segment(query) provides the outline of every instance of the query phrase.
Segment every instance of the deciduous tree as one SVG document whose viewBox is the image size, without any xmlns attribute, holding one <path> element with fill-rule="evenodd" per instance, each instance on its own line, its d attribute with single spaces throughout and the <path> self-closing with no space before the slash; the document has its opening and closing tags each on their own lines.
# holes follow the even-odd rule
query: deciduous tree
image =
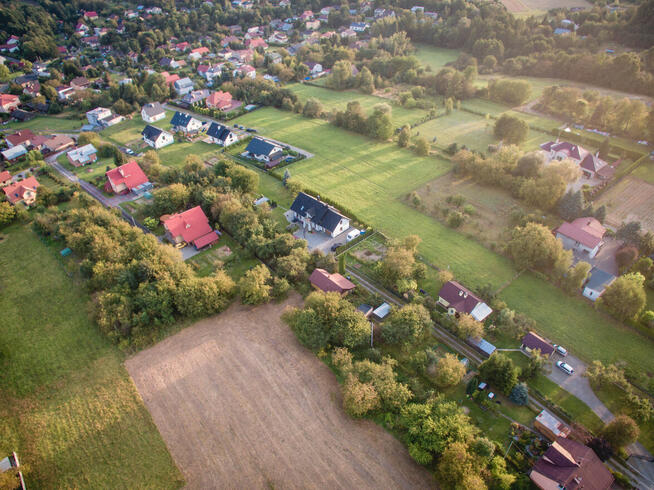
<svg viewBox="0 0 654 490">
<path fill-rule="evenodd" d="M 619 277 L 611 284 L 606 289 L 600 298 L 600 303 L 620 319 L 625 320 L 635 318 L 644 308 L 647 300 L 644 285 L 645 278 L 639 273 L 628 273 Z"/>
<path fill-rule="evenodd" d="M 466 368 L 454 354 L 447 353 L 442 357 L 440 358 L 436 364 L 434 380 L 439 387 L 444 388 L 450 387 L 458 384 L 466 373 Z"/>
</svg>

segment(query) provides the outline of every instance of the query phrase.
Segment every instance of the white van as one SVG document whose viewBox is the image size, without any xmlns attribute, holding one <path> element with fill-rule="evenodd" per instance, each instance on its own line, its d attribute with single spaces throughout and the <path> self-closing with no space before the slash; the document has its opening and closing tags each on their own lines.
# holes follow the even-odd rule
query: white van
<svg viewBox="0 0 654 490">
<path fill-rule="evenodd" d="M 346 237 L 346 242 L 350 242 L 361 234 L 360 230 L 356 229 L 354 229 L 349 232 L 348 233 Z"/>
</svg>

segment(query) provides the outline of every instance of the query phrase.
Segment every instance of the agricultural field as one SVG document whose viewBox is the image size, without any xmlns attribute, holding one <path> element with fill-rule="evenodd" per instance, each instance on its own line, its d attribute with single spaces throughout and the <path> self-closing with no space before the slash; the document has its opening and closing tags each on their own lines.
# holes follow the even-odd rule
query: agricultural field
<svg viewBox="0 0 654 490">
<path fill-rule="evenodd" d="M 433 72 L 437 72 L 447 64 L 456 60 L 461 53 L 461 50 L 453 49 L 441 48 L 424 44 L 417 44 L 414 55 L 420 62 L 423 65 L 431 68 Z"/>
<path fill-rule="evenodd" d="M 338 91 L 326 88 L 322 88 L 304 84 L 294 84 L 286 87 L 297 95 L 301 101 L 305 101 L 310 98 L 315 98 L 321 101 L 323 105 L 329 111 L 344 110 L 349 102 L 354 101 L 358 101 L 366 113 L 370 114 L 374 106 L 380 103 L 385 103 L 391 105 L 392 109 L 392 115 L 394 126 L 399 127 L 407 124 L 411 124 L 426 116 L 428 112 L 420 109 L 406 109 L 398 105 L 393 104 L 391 100 L 376 96 L 364 94 L 355 90 Z"/>
<path fill-rule="evenodd" d="M 509 12 L 522 16 L 544 14 L 551 9 L 568 9 L 574 7 L 582 7 L 588 9 L 592 9 L 592 4 L 584 0 L 548 0 L 544 1 L 540 0 L 501 0 Z"/>
<path fill-rule="evenodd" d="M 654 183 L 650 183 L 632 176 L 628 176 L 604 192 L 597 201 L 597 205 L 605 205 L 607 209 L 607 216 L 606 223 L 614 227 L 619 227 L 622 222 L 636 221 L 640 221 L 642 226 L 643 230 L 654 232 Z"/>
<path fill-rule="evenodd" d="M 140 486 L 154 488 L 180 488 L 184 482 L 124 366 L 122 353 L 107 341 L 90 320 L 88 314 L 89 297 L 76 279 L 68 276 L 60 261 L 58 250 L 42 244 L 28 226 L 14 225 L 0 233 L 0 265 L 4 271 L 0 281 L 0 307 L 4 313 L 0 326 L 0 364 L 3 374 L 0 380 L 0 455 L 16 451 L 24 464 L 29 465 L 26 481 L 27 488 L 131 488 L 137 480 Z"/>
<path fill-rule="evenodd" d="M 646 160 L 636 168 L 631 174 L 634 177 L 642 180 L 650 184 L 654 185 L 654 161 L 650 160 Z"/>
<path fill-rule="evenodd" d="M 41 132 L 45 133 L 56 132 L 68 132 L 80 130 L 83 125 L 87 123 L 86 118 L 82 119 L 70 119 L 63 116 L 50 116 L 40 115 L 29 121 L 23 122 L 12 122 L 2 127 L 3 130 L 12 130 L 29 129 L 35 132 Z"/>
<path fill-rule="evenodd" d="M 571 351 L 585 361 L 600 360 L 605 363 L 622 361 L 644 372 L 654 373 L 654 360 L 652 353 L 654 342 L 631 329 L 612 320 L 603 313 L 597 310 L 588 302 L 577 297 L 570 297 L 557 287 L 539 279 L 531 273 L 524 273 L 499 294 L 499 298 L 506 302 L 509 307 L 527 315 L 537 322 L 539 330 L 546 336 L 564 345 L 569 346 Z"/>
<path fill-rule="evenodd" d="M 212 488 L 228 482 L 230 486 L 246 488 L 302 488 L 309 482 L 323 482 L 327 487 L 360 488 L 425 488 L 434 486 L 433 475 L 412 460 L 403 444 L 372 421 L 351 419 L 343 410 L 339 386 L 332 371 L 310 351 L 301 346 L 290 329 L 279 319 L 284 307 L 301 305 L 300 296 L 294 293 L 287 302 L 253 307 L 235 304 L 218 316 L 203 320 L 126 361 L 127 368 L 190 488 Z"/>
<path fill-rule="evenodd" d="M 400 238 L 416 233 L 424 240 L 419 251 L 430 262 L 442 267 L 450 267 L 459 279 L 472 287 L 488 283 L 498 286 L 511 278 L 516 271 L 508 261 L 462 235 L 402 203 L 404 197 L 416 187 L 442 176 L 450 170 L 450 162 L 436 158 L 418 157 L 394 144 L 376 142 L 366 137 L 342 130 L 325 121 L 305 118 L 296 114 L 269 108 L 265 108 L 240 117 L 238 123 L 259 129 L 266 135 L 304 148 L 316 156 L 287 167 L 292 177 L 313 191 L 339 202 L 345 212 L 353 212 L 359 218 L 378 228 L 390 237 Z"/>
</svg>

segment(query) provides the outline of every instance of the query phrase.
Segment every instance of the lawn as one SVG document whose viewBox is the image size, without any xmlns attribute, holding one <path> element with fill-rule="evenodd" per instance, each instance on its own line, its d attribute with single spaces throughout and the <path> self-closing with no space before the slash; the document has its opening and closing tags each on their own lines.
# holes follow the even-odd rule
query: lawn
<svg viewBox="0 0 654 490">
<path fill-rule="evenodd" d="M 421 44 L 416 46 L 417 48 L 414 54 L 421 64 L 432 69 L 435 72 L 437 72 L 448 63 L 456 60 L 461 52 L 460 50 L 443 48 Z"/>
<path fill-rule="evenodd" d="M 419 109 L 406 109 L 398 105 L 394 105 L 391 100 L 371 95 L 364 94 L 355 90 L 349 90 L 339 91 L 302 84 L 294 84 L 286 87 L 297 94 L 301 101 L 305 101 L 310 98 L 315 98 L 321 101 L 325 109 L 332 111 L 341 110 L 345 110 L 348 103 L 355 100 L 359 102 L 366 113 L 370 115 L 374 106 L 380 103 L 385 103 L 391 105 L 392 109 L 392 117 L 394 126 L 400 127 L 406 124 L 410 124 L 414 123 L 427 115 L 427 111 Z"/>
<path fill-rule="evenodd" d="M 212 247 L 190 258 L 187 262 L 195 268 L 197 275 L 202 277 L 212 275 L 217 269 L 222 268 L 237 282 L 245 273 L 249 269 L 261 263 L 252 253 L 246 250 L 238 244 L 235 240 L 224 232 L 219 241 Z M 223 247 L 227 247 L 231 250 L 231 255 L 226 255 Z"/>
<path fill-rule="evenodd" d="M 570 297 L 556 287 L 529 273 L 524 273 L 509 286 L 501 292 L 500 297 L 511 308 L 526 314 L 538 323 L 538 330 L 547 337 L 566 346 L 572 352 L 586 361 L 599 360 L 606 363 L 624 361 L 637 368 L 650 373 L 654 373 L 654 343 L 631 329 L 611 320 L 604 314 L 596 310 L 587 302 L 577 297 Z"/>
<path fill-rule="evenodd" d="M 651 184 L 654 184 L 654 161 L 650 160 L 645 160 L 630 174 L 635 177 L 645 181 Z"/>
<path fill-rule="evenodd" d="M 104 176 L 107 170 L 107 166 L 114 169 L 115 165 L 113 157 L 105 158 L 97 160 L 96 162 L 89 165 L 78 167 L 71 165 L 67 158 L 66 154 L 62 154 L 57 158 L 57 162 L 63 166 L 63 167 L 72 172 L 79 178 L 83 180 L 91 183 L 99 176 Z"/>
<path fill-rule="evenodd" d="M 412 134 L 426 137 L 431 142 L 436 138 L 435 144 L 440 148 L 445 148 L 453 143 L 486 153 L 488 145 L 496 143 L 493 133 L 493 127 L 494 121 L 462 110 L 455 110 L 451 114 L 442 116 L 431 120 L 413 129 Z"/>
<path fill-rule="evenodd" d="M 135 114 L 131 120 L 129 119 L 101 131 L 100 133 L 103 138 L 117 145 L 129 147 L 134 150 L 138 150 L 142 139 L 141 133 L 143 129 L 148 123 L 142 120 L 140 114 Z M 166 117 L 163 119 L 152 124 L 152 125 L 165 130 L 170 130 L 170 121 L 175 113 L 171 111 L 166 111 Z"/>
<path fill-rule="evenodd" d="M 448 172 L 451 164 L 443 159 L 418 157 L 394 144 L 376 142 L 368 138 L 337 128 L 325 121 L 310 119 L 288 112 L 267 108 L 243 116 L 237 121 L 249 127 L 257 127 L 266 135 L 304 148 L 316 156 L 287 167 L 293 179 L 297 179 L 311 190 L 339 202 L 346 212 L 350 211 L 390 237 L 401 238 L 411 234 L 419 234 L 423 240 L 419 250 L 426 260 L 442 267 L 450 267 L 460 280 L 472 287 L 488 283 L 498 286 L 511 278 L 515 271 L 509 262 L 480 245 L 404 204 L 401 200 L 413 189 Z"/>
<path fill-rule="evenodd" d="M 223 149 L 219 146 L 206 143 L 201 141 L 193 142 L 176 142 L 157 151 L 162 164 L 173 167 L 183 167 L 186 156 L 193 154 L 204 160 L 208 159 L 212 156 L 218 156 Z"/>
<path fill-rule="evenodd" d="M 103 337 L 87 316 L 89 297 L 79 283 L 66 275 L 56 249 L 43 245 L 28 226 L 15 225 L 3 231 L 4 239 L 0 244 L 0 266 L 5 270 L 0 280 L 0 307 L 4 313 L 0 326 L 0 364 L 3 374 L 0 380 L 0 454 L 6 455 L 15 450 L 30 470 L 26 477 L 27 488 L 132 488 L 137 481 L 139 487 L 160 488 L 179 488 L 182 484 L 181 477 L 123 365 L 123 355 Z"/>
<path fill-rule="evenodd" d="M 86 119 L 70 119 L 65 117 L 49 116 L 41 115 L 29 121 L 23 122 L 13 122 L 1 127 L 4 129 L 16 130 L 25 129 L 29 129 L 33 131 L 49 133 L 50 132 L 66 132 L 78 130 L 85 124 L 87 123 Z"/>
</svg>

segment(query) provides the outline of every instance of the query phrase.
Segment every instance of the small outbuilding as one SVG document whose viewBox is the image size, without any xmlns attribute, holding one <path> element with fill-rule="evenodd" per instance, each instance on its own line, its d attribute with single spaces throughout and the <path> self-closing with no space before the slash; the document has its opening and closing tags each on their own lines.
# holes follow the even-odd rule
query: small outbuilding
<svg viewBox="0 0 654 490">
<path fill-rule="evenodd" d="M 590 275 L 584 286 L 583 295 L 584 296 L 592 301 L 596 301 L 603 293 L 608 286 L 615 281 L 616 277 L 609 273 L 595 267 L 590 271 Z"/>
<path fill-rule="evenodd" d="M 522 340 L 521 347 L 526 352 L 530 353 L 535 350 L 539 350 L 542 355 L 549 357 L 553 354 L 554 350 L 555 350 L 552 344 L 547 341 L 536 333 L 531 331 L 524 336 Z"/>
<path fill-rule="evenodd" d="M 312 273 L 309 279 L 313 287 L 325 292 L 337 292 L 343 295 L 348 293 L 356 287 L 356 285 L 340 274 L 336 273 L 332 274 L 323 269 L 317 268 Z"/>
<path fill-rule="evenodd" d="M 569 436 L 571 432 L 571 428 L 565 424 L 549 412 L 546 410 L 542 410 L 537 416 L 534 421 L 534 427 L 551 441 L 554 441 L 561 437 L 565 438 Z"/>
</svg>

